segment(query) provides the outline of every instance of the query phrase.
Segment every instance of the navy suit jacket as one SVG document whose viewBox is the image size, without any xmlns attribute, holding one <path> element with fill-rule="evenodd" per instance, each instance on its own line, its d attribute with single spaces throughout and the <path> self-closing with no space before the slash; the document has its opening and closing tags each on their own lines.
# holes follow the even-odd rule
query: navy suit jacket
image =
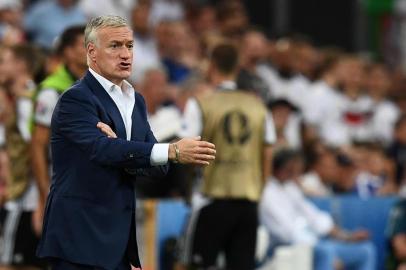
<svg viewBox="0 0 406 270">
<path fill-rule="evenodd" d="M 135 93 L 135 104 L 132 115 L 132 126 L 131 141 L 127 141 L 124 123 L 119 111 L 114 102 L 91 73 L 87 72 L 84 78 L 62 95 L 55 108 L 51 125 L 51 148 L 53 167 L 52 181 L 45 211 L 42 237 L 37 252 L 38 256 L 59 258 L 67 261 L 110 269 L 115 269 L 128 251 L 137 252 L 136 240 L 129 247 L 130 232 L 134 231 L 133 216 L 135 212 L 135 197 L 133 185 L 134 178 L 138 175 L 153 175 L 166 173 L 168 168 L 164 166 L 151 167 L 150 162 L 151 150 L 156 141 L 147 121 L 145 102 L 140 94 Z M 114 130 L 118 138 L 108 138 L 96 126 L 99 121 L 106 123 Z"/>
</svg>

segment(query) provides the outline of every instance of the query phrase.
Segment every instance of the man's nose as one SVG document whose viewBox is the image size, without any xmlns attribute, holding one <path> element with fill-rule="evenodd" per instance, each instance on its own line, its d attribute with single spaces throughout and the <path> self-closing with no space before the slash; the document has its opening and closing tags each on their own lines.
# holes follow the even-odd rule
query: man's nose
<svg viewBox="0 0 406 270">
<path fill-rule="evenodd" d="M 127 59 L 131 57 L 132 56 L 132 52 L 131 49 L 124 47 L 120 50 L 120 58 L 125 59 Z"/>
</svg>

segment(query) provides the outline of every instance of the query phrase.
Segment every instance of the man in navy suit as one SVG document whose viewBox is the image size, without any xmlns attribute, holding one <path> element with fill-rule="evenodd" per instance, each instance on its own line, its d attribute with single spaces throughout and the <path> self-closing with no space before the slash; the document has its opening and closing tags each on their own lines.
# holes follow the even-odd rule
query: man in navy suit
<svg viewBox="0 0 406 270">
<path fill-rule="evenodd" d="M 85 31 L 85 41 L 89 70 L 83 79 L 62 95 L 54 111 L 51 126 L 51 148 L 53 160 L 53 176 L 45 212 L 42 238 L 37 252 L 40 257 L 50 258 L 53 269 L 102 269 L 113 270 L 130 269 L 130 264 L 136 267 L 140 267 L 136 242 L 134 214 L 135 210 L 133 180 L 139 175 L 161 174 L 167 172 L 167 161 L 202 165 L 206 165 L 214 159 L 215 152 L 214 145 L 199 138 L 183 139 L 173 144 L 158 144 L 148 125 L 144 100 L 125 79 L 130 76 L 133 56 L 133 33 L 125 20 L 116 16 L 102 16 L 90 20 Z"/>
</svg>

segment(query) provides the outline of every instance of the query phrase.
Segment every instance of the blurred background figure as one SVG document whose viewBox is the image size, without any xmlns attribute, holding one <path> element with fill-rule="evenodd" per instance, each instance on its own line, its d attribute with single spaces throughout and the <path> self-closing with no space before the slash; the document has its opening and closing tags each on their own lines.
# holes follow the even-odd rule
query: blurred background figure
<svg viewBox="0 0 406 270">
<path fill-rule="evenodd" d="M 386 234 L 389 241 L 389 254 L 387 259 L 386 268 L 388 270 L 402 270 L 406 269 L 406 201 L 403 197 L 391 210 L 387 229 Z"/>
<path fill-rule="evenodd" d="M 282 149 L 275 153 L 273 161 L 273 175 L 266 184 L 260 205 L 260 217 L 263 223 L 270 233 L 273 247 L 280 245 L 308 245 L 313 247 L 314 253 L 313 266 L 315 270 L 322 270 L 335 269 L 339 265 L 345 269 L 349 267 L 352 269 L 375 269 L 376 260 L 375 255 L 375 249 L 372 243 L 368 241 L 369 235 L 367 231 L 363 230 L 351 231 L 353 232 L 346 231 L 336 225 L 330 215 L 320 210 L 308 201 L 305 197 L 297 184 L 297 178 L 302 173 L 303 165 L 303 161 L 301 155 L 297 152 L 287 149 Z"/>
<path fill-rule="evenodd" d="M 50 181 L 52 173 L 51 169 L 50 142 L 50 128 L 53 111 L 60 96 L 76 81 L 84 75 L 87 69 L 86 54 L 84 46 L 84 26 L 73 26 L 65 29 L 61 35 L 57 39 L 54 50 L 58 57 L 60 62 L 54 71 L 41 81 L 32 98 L 34 105 L 31 117 L 31 124 L 32 140 L 30 150 L 32 172 L 37 183 L 39 193 L 38 206 L 36 214 L 33 220 L 37 234 L 40 234 L 42 227 L 42 220 L 45 208 L 46 198 L 48 194 L 50 186 Z"/>
<path fill-rule="evenodd" d="M 10 58 L 9 67 L 11 71 L 4 85 L 7 97 L 6 109 L 8 113 L 5 117 L 6 137 L 6 152 L 8 156 L 8 160 L 4 205 L 0 216 L 1 240 L 0 263 L 8 269 L 18 269 L 26 267 L 38 269 L 44 266 L 44 262 L 35 256 L 35 252 L 39 237 L 35 229 L 35 225 L 32 221 L 37 208 L 38 196 L 37 188 L 32 180 L 32 175 L 30 169 L 30 162 L 29 147 L 31 138 L 30 129 L 31 114 L 33 106 L 32 99 L 38 81 L 34 80 L 43 67 L 43 57 L 39 49 L 28 45 L 16 45 L 9 48 Z"/>
<path fill-rule="evenodd" d="M 86 23 L 86 18 L 83 11 L 78 7 L 78 0 L 52 0 L 50 1 L 40 1 L 28 10 L 24 19 L 24 27 L 29 39 L 39 46 L 45 49 L 51 49 L 56 37 L 62 33 L 67 27 Z"/>
</svg>

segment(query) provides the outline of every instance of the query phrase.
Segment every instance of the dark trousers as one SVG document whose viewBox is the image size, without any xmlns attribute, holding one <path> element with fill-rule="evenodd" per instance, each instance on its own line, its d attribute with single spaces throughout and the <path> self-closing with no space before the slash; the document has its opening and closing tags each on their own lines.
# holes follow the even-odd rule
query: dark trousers
<svg viewBox="0 0 406 270">
<path fill-rule="evenodd" d="M 255 257 L 256 233 L 258 224 L 257 203 L 245 200 L 226 199 L 228 200 L 215 200 L 200 210 L 193 236 L 191 260 L 192 269 L 215 269 L 218 255 L 222 250 L 225 253 L 227 270 L 251 270 L 255 268 Z"/>
</svg>

